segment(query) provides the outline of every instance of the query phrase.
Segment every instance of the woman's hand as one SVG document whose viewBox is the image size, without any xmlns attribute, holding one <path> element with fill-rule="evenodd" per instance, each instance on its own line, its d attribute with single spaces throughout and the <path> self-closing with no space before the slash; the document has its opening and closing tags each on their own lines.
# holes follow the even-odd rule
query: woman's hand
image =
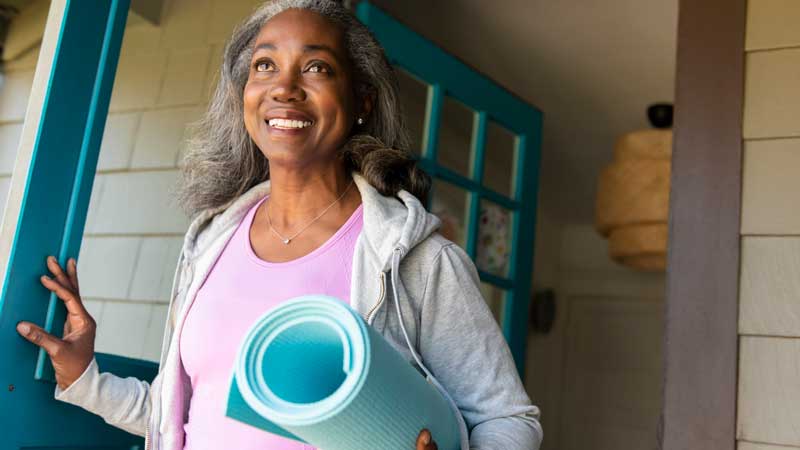
<svg viewBox="0 0 800 450">
<path fill-rule="evenodd" d="M 49 256 L 46 264 L 56 279 L 44 275 L 39 279 L 44 286 L 55 293 L 57 297 L 64 301 L 67 311 L 67 318 L 64 325 L 63 335 L 61 339 L 48 333 L 38 326 L 26 321 L 22 321 L 17 324 L 17 331 L 27 340 L 43 348 L 50 357 L 55 371 L 56 381 L 61 389 L 66 389 L 84 372 L 91 362 L 94 356 L 94 345 L 96 329 L 96 323 L 86 310 L 80 298 L 75 259 L 70 258 L 67 265 L 67 274 L 62 270 L 55 257 Z"/>
<path fill-rule="evenodd" d="M 418 436 L 416 444 L 416 450 L 438 450 L 438 446 L 433 439 L 429 430 L 423 429 Z"/>
</svg>

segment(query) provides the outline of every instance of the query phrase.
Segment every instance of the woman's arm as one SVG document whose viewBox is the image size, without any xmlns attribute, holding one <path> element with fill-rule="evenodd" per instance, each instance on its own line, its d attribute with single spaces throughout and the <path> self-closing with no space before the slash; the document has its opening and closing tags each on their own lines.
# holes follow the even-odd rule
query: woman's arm
<svg viewBox="0 0 800 450">
<path fill-rule="evenodd" d="M 144 436 L 147 424 L 151 413 L 150 384 L 134 377 L 122 378 L 107 372 L 100 373 L 95 358 L 80 377 L 65 389 L 56 386 L 54 397 L 58 400 L 73 404 L 102 417 L 106 423 L 136 435 Z M 161 371 L 152 382 L 160 383 Z"/>
<path fill-rule="evenodd" d="M 61 338 L 54 336 L 35 324 L 23 321 L 17 324 L 17 330 L 24 338 L 45 350 L 49 356 L 54 368 L 56 381 L 55 398 L 81 407 L 101 416 L 108 423 L 134 434 L 144 435 L 150 412 L 150 385 L 133 377 L 123 379 L 109 373 L 100 374 L 95 357 L 94 346 L 97 325 L 83 304 L 80 293 L 77 271 L 77 260 L 69 258 L 65 272 L 51 254 L 47 259 L 47 265 L 54 277 L 41 276 L 41 283 L 66 304 L 67 316 Z M 154 383 L 159 380 L 158 375 Z"/>
<path fill-rule="evenodd" d="M 470 449 L 537 450 L 542 439 L 542 430 L 538 420 L 540 410 L 532 404 L 520 380 L 511 354 L 500 329 L 479 290 L 479 280 L 476 268 L 465 252 L 453 243 L 444 246 L 437 256 L 427 280 L 422 302 L 419 348 L 424 362 L 456 402 L 470 430 Z"/>
</svg>

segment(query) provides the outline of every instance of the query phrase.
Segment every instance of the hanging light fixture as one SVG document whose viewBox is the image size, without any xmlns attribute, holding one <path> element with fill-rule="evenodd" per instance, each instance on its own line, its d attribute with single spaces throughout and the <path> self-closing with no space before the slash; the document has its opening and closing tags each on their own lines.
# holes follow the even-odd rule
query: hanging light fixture
<svg viewBox="0 0 800 450">
<path fill-rule="evenodd" d="M 598 232 L 609 241 L 609 255 L 614 261 L 631 268 L 648 271 L 665 271 L 668 231 L 667 227 L 670 185 L 670 173 L 672 149 L 672 104 L 654 104 L 648 108 L 648 116 L 654 128 L 630 132 L 619 137 L 614 147 L 614 162 L 602 171 L 599 178 L 596 205 L 595 225 Z"/>
</svg>

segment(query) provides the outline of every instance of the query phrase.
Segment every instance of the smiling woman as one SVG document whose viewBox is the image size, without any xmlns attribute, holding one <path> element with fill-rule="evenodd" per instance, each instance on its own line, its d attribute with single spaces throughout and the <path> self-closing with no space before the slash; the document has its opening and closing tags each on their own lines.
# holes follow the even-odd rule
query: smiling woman
<svg viewBox="0 0 800 450">
<path fill-rule="evenodd" d="M 537 449 L 542 437 L 538 411 L 524 391 L 505 339 L 481 295 L 476 268 L 465 252 L 437 232 L 441 222 L 422 205 L 431 181 L 410 155 L 398 100 L 397 81 L 379 44 L 345 7 L 328 0 L 279 0 L 263 5 L 236 29 L 226 47 L 217 87 L 205 117 L 197 124 L 184 161 L 184 175 L 178 198 L 193 220 L 186 235 L 172 293 L 159 374 L 152 384 L 99 372 L 93 354 L 94 321 L 81 304 L 75 267 L 67 267 L 68 276 L 53 262 L 57 280 L 42 281 L 70 307 L 70 333 L 86 337 L 69 345 L 39 329 L 25 336 L 34 343 L 48 346 L 59 381 L 55 397 L 101 415 L 108 423 L 146 437 L 148 447 L 173 450 L 205 448 L 302 449 L 304 445 L 245 425 L 224 416 L 224 406 L 238 344 L 256 317 L 291 298 L 311 294 L 333 296 L 348 304 L 442 392 L 462 421 L 461 448 Z M 421 424 L 419 435 L 409 437 L 408 449 L 436 449 L 436 439 Z"/>
</svg>

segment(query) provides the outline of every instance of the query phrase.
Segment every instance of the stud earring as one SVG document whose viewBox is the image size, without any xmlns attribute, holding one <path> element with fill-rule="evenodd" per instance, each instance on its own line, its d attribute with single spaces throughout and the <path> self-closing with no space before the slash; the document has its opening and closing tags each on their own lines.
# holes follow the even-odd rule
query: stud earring
<svg viewBox="0 0 800 450">
<path fill-rule="evenodd" d="M 363 125 L 364 123 L 364 119 L 360 117 L 357 120 L 357 124 L 359 125 Z"/>
</svg>

